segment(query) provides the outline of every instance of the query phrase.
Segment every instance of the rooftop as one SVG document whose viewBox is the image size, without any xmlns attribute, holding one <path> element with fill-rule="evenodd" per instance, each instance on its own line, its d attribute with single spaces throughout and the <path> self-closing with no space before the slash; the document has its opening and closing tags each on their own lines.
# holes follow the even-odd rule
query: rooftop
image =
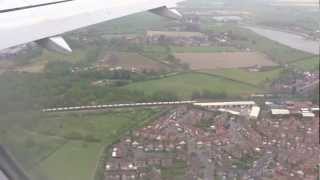
<svg viewBox="0 0 320 180">
<path fill-rule="evenodd" d="M 214 20 L 219 21 L 240 21 L 243 19 L 241 17 L 237 16 L 217 16 L 213 17 Z"/>
<path fill-rule="evenodd" d="M 224 112 L 231 113 L 229 114 L 236 115 L 240 115 L 240 112 L 235 111 L 231 110 L 223 109 L 219 109 L 219 111 Z"/>
<path fill-rule="evenodd" d="M 258 118 L 258 117 L 260 113 L 260 107 L 257 106 L 253 106 L 250 113 L 250 117 L 254 118 Z"/>
<path fill-rule="evenodd" d="M 274 115 L 289 115 L 290 113 L 291 112 L 287 109 L 271 109 L 271 113 Z"/>
<path fill-rule="evenodd" d="M 302 116 L 305 117 L 315 117 L 315 114 L 310 112 L 302 112 Z"/>
<path fill-rule="evenodd" d="M 255 105 L 255 102 L 253 101 L 235 101 L 233 102 L 216 102 L 200 103 L 194 103 L 194 105 L 199 106 L 240 106 L 245 105 L 243 106 L 251 105 Z"/>
</svg>

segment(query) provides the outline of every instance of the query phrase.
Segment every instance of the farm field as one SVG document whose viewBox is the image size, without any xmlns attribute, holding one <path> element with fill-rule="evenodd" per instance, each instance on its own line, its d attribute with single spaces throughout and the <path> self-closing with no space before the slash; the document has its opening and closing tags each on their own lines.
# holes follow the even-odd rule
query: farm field
<svg viewBox="0 0 320 180">
<path fill-rule="evenodd" d="M 239 51 L 239 50 L 233 47 L 222 47 L 218 46 L 200 47 L 188 47 L 174 46 L 170 46 L 171 50 L 176 53 L 200 53 L 217 52 L 234 52 Z"/>
<path fill-rule="evenodd" d="M 36 73 L 40 73 L 44 72 L 45 69 L 48 63 L 48 61 L 36 61 L 36 62 L 22 66 L 18 67 L 15 68 L 17 72 L 21 72 Z"/>
<path fill-rule="evenodd" d="M 6 126 L 0 127 L 1 132 L 6 134 L 0 137 L 1 142 L 7 145 L 28 174 L 35 180 L 54 180 L 58 179 L 69 180 L 85 180 L 92 179 L 96 171 L 96 167 L 104 147 L 113 143 L 120 138 L 125 133 L 132 129 L 143 126 L 151 120 L 154 115 L 161 111 L 158 109 L 142 109 L 132 109 L 114 110 L 110 112 L 85 113 L 53 114 L 44 114 L 34 113 L 33 115 L 21 116 L 13 115 L 13 117 L 5 117 L 1 120 Z"/>
<path fill-rule="evenodd" d="M 36 63 L 40 61 L 44 62 L 51 61 L 66 61 L 72 63 L 77 63 L 87 61 L 88 55 L 88 53 L 92 53 L 96 51 L 95 48 L 91 48 L 87 49 L 76 49 L 72 52 L 74 53 L 66 54 L 61 54 L 52 52 L 45 50 L 41 53 L 41 55 L 31 60 L 31 62 L 36 62 Z"/>
<path fill-rule="evenodd" d="M 70 141 L 64 145 L 47 159 L 42 163 L 41 163 L 39 167 L 41 172 L 53 180 L 55 179 L 74 180 L 74 179 L 83 180 L 93 179 L 94 174 L 96 165 L 99 159 L 101 154 L 101 150 L 103 149 L 103 145 L 99 143 L 85 143 L 81 141 Z M 65 165 L 61 164 L 65 161 Z"/>
<path fill-rule="evenodd" d="M 297 68 L 298 69 L 306 71 L 319 71 L 319 67 L 320 67 L 319 63 L 320 63 L 319 57 L 315 57 L 317 56 L 314 57 L 305 59 L 305 60 L 298 61 L 291 64 L 292 66 Z"/>
<path fill-rule="evenodd" d="M 280 68 L 276 68 L 276 69 L 258 72 L 249 72 L 248 70 L 242 69 L 231 69 L 211 70 L 206 70 L 200 71 L 207 73 L 224 77 L 238 81 L 258 86 L 262 85 L 269 82 L 269 83 L 273 80 L 279 77 L 282 70 Z"/>
<path fill-rule="evenodd" d="M 243 68 L 256 66 L 265 67 L 276 66 L 276 64 L 262 54 L 254 52 L 230 52 L 226 53 L 224 52 L 222 53 L 177 53 L 175 54 L 176 58 L 181 60 L 181 62 L 189 64 L 191 69 L 195 70 L 206 69 L 210 69 L 231 68 Z"/>
<path fill-rule="evenodd" d="M 11 62 L 6 60 L 0 61 L 0 74 L 2 70 L 4 72 L 9 70 L 11 71 L 31 73 L 43 73 L 49 63 L 53 62 L 62 61 L 67 62 L 73 64 L 86 62 L 96 58 L 98 58 L 98 51 L 94 48 L 89 48 L 84 50 L 76 49 L 72 53 L 68 54 L 61 54 L 52 52 L 45 50 L 31 58 L 23 58 L 25 59 L 19 58 L 15 59 Z"/>
<path fill-rule="evenodd" d="M 143 51 L 143 55 L 150 58 L 158 61 L 162 61 L 162 63 L 166 63 L 164 61 L 164 59 L 166 59 L 171 52 L 170 53 L 170 48 L 165 46 L 157 45 L 147 45 L 142 47 Z"/>
<path fill-rule="evenodd" d="M 118 52 L 114 52 L 110 53 L 107 53 L 107 54 L 103 60 L 99 62 L 100 65 L 110 67 L 119 67 L 119 66 L 125 69 L 131 69 L 133 68 L 141 71 L 142 70 L 158 70 L 166 68 L 166 66 L 160 63 L 153 60 L 140 55 L 136 53 Z"/>
<path fill-rule="evenodd" d="M 4 72 L 5 72 L 9 69 L 13 67 L 14 67 L 14 63 L 10 62 L 12 61 L 6 60 L 0 60 L 0 75 Z"/>
<path fill-rule="evenodd" d="M 259 89 L 252 86 L 247 85 L 237 82 L 218 77 L 216 77 L 199 73 L 186 73 L 161 79 L 135 83 L 122 87 L 131 90 L 136 90 L 145 92 L 145 94 L 149 95 L 159 91 L 163 91 L 175 93 L 182 99 L 190 99 L 193 92 L 198 91 L 208 91 L 212 93 L 225 93 L 230 96 L 236 96 L 244 94 L 256 92 L 260 91 Z"/>
</svg>

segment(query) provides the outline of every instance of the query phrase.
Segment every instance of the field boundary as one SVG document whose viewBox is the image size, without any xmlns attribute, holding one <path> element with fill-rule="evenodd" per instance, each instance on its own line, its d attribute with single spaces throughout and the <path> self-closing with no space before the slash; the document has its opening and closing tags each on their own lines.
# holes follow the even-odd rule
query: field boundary
<svg viewBox="0 0 320 180">
<path fill-rule="evenodd" d="M 168 68 L 173 68 L 173 65 L 167 64 L 162 61 L 161 61 L 150 56 L 148 56 L 140 52 L 138 52 L 136 53 L 144 57 L 149 59 L 154 62 L 161 64 L 167 67 Z"/>
<path fill-rule="evenodd" d="M 222 78 L 229 81 L 233 81 L 234 82 L 243 84 L 249 86 L 260 89 L 260 87 L 256 85 L 246 82 L 230 78 L 220 75 L 216 74 L 213 74 L 205 72 L 197 71 L 193 71 L 196 73 L 205 75 L 215 77 Z"/>
<path fill-rule="evenodd" d="M 70 140 L 66 140 L 66 141 L 61 144 L 61 145 L 56 147 L 55 149 L 50 152 L 45 156 L 42 158 L 37 162 L 35 162 L 35 166 L 39 167 L 42 163 L 43 162 L 47 160 L 48 159 L 58 151 L 64 147 L 64 146 L 70 142 Z"/>
<path fill-rule="evenodd" d="M 249 68 L 258 66 L 261 67 L 272 67 L 279 66 L 279 63 L 275 62 L 264 53 L 258 51 L 244 52 L 240 51 L 238 52 L 231 52 L 197 53 L 175 53 L 174 56 L 178 59 L 180 59 L 182 63 L 186 63 L 190 65 L 190 69 L 195 70 L 208 69 L 206 68 L 215 69 L 223 69 L 227 68 L 231 69 L 236 68 Z"/>
<path fill-rule="evenodd" d="M 305 61 L 306 60 L 314 58 L 320 58 L 320 55 L 311 55 L 313 56 L 309 56 L 302 58 L 301 58 L 291 61 L 290 61 L 286 64 L 292 64 Z"/>
</svg>

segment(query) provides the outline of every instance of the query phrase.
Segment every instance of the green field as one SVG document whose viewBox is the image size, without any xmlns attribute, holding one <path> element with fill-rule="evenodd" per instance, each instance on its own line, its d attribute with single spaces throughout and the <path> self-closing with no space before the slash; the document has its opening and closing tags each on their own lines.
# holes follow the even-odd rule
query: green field
<svg viewBox="0 0 320 180">
<path fill-rule="evenodd" d="M 93 46 L 91 47 L 87 47 L 79 49 L 73 49 L 75 50 L 71 53 L 67 54 L 56 53 L 45 50 L 41 53 L 42 54 L 31 61 L 37 62 L 40 61 L 67 61 L 67 62 L 76 64 L 77 63 L 81 63 L 89 61 L 96 61 L 98 58 L 99 54 L 99 50 L 97 47 Z"/>
<path fill-rule="evenodd" d="M 304 60 L 298 61 L 294 63 L 290 64 L 294 67 L 301 70 L 306 71 L 319 71 L 320 66 L 319 63 L 320 62 L 319 57 L 315 57 L 311 58 L 308 58 Z"/>
<path fill-rule="evenodd" d="M 0 131 L 1 133 L 0 142 L 7 145 L 26 171 L 33 179 L 40 180 L 55 180 L 59 179 L 68 180 L 87 180 L 92 179 L 96 171 L 97 164 L 101 157 L 104 147 L 113 143 L 119 139 L 122 135 L 130 130 L 143 126 L 151 120 L 153 116 L 161 111 L 158 109 L 125 109 L 116 111 L 95 113 L 45 114 L 33 113 L 9 115 L 1 117 L 1 124 Z"/>
<path fill-rule="evenodd" d="M 95 172 L 95 168 L 100 157 L 103 145 L 99 143 L 86 143 L 79 141 L 80 142 L 74 141 L 70 141 L 53 154 L 47 159 L 39 166 L 43 174 L 49 177 L 53 180 L 57 179 L 72 180 L 76 179 L 79 180 L 89 180 L 93 179 L 93 176 Z"/>
<path fill-rule="evenodd" d="M 233 47 L 218 47 L 213 46 L 207 47 L 198 47 L 192 46 L 188 47 L 176 46 L 171 46 L 153 45 L 143 46 L 143 53 L 144 55 L 153 59 L 163 60 L 167 58 L 169 56 L 168 55 L 176 53 L 186 53 L 184 52 L 193 53 L 199 53 L 218 52 L 232 52 L 239 51 L 239 50 Z"/>
<path fill-rule="evenodd" d="M 250 93 L 259 91 L 260 90 L 252 86 L 247 85 L 233 81 L 222 78 L 212 76 L 199 73 L 186 73 L 179 75 L 161 79 L 135 83 L 129 85 L 124 87 L 124 88 L 132 90 L 137 90 L 142 91 L 149 95 L 159 91 L 166 91 L 171 92 L 177 94 L 181 98 L 185 98 L 189 99 L 194 91 L 209 91 L 213 93 L 225 93 L 231 96 L 236 96 Z"/>
<path fill-rule="evenodd" d="M 215 47 L 212 46 L 208 47 L 186 47 L 174 46 L 170 46 L 171 50 L 176 53 L 186 53 L 184 52 L 193 53 L 200 53 L 217 52 L 234 52 L 239 51 L 239 50 L 233 47 L 223 47 L 219 46 Z"/>
<path fill-rule="evenodd" d="M 203 71 L 203 72 L 228 78 L 234 80 L 239 81 L 257 86 L 259 86 L 270 83 L 273 80 L 279 77 L 281 73 L 282 70 L 279 68 L 271 70 L 258 72 L 249 72 L 248 70 L 242 69 L 227 69 L 215 70 L 211 70 Z"/>
<path fill-rule="evenodd" d="M 143 46 L 143 53 L 145 56 L 150 58 L 153 59 L 161 60 L 166 59 L 171 52 L 170 48 L 165 46 L 157 45 L 150 45 L 146 46 Z"/>
</svg>

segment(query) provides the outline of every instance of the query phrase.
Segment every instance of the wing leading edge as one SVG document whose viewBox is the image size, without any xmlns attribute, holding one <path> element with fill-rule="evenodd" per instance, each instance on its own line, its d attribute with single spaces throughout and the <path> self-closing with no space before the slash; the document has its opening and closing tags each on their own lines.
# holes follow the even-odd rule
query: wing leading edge
<svg viewBox="0 0 320 180">
<path fill-rule="evenodd" d="M 22 44 L 35 41 L 42 45 L 46 45 L 58 42 L 56 45 L 63 44 L 69 52 L 68 48 L 60 38 L 55 36 L 74 30 L 132 14 L 150 10 L 154 13 L 165 17 L 177 19 L 182 16 L 177 11 L 168 8 L 183 0 L 126 0 L 122 1 L 116 0 L 70 0 L 68 1 L 57 1 L 28 5 L 16 5 L 6 9 L 2 9 L 0 13 L 0 49 L 3 49 Z M 48 39 L 45 41 L 42 39 Z"/>
</svg>

